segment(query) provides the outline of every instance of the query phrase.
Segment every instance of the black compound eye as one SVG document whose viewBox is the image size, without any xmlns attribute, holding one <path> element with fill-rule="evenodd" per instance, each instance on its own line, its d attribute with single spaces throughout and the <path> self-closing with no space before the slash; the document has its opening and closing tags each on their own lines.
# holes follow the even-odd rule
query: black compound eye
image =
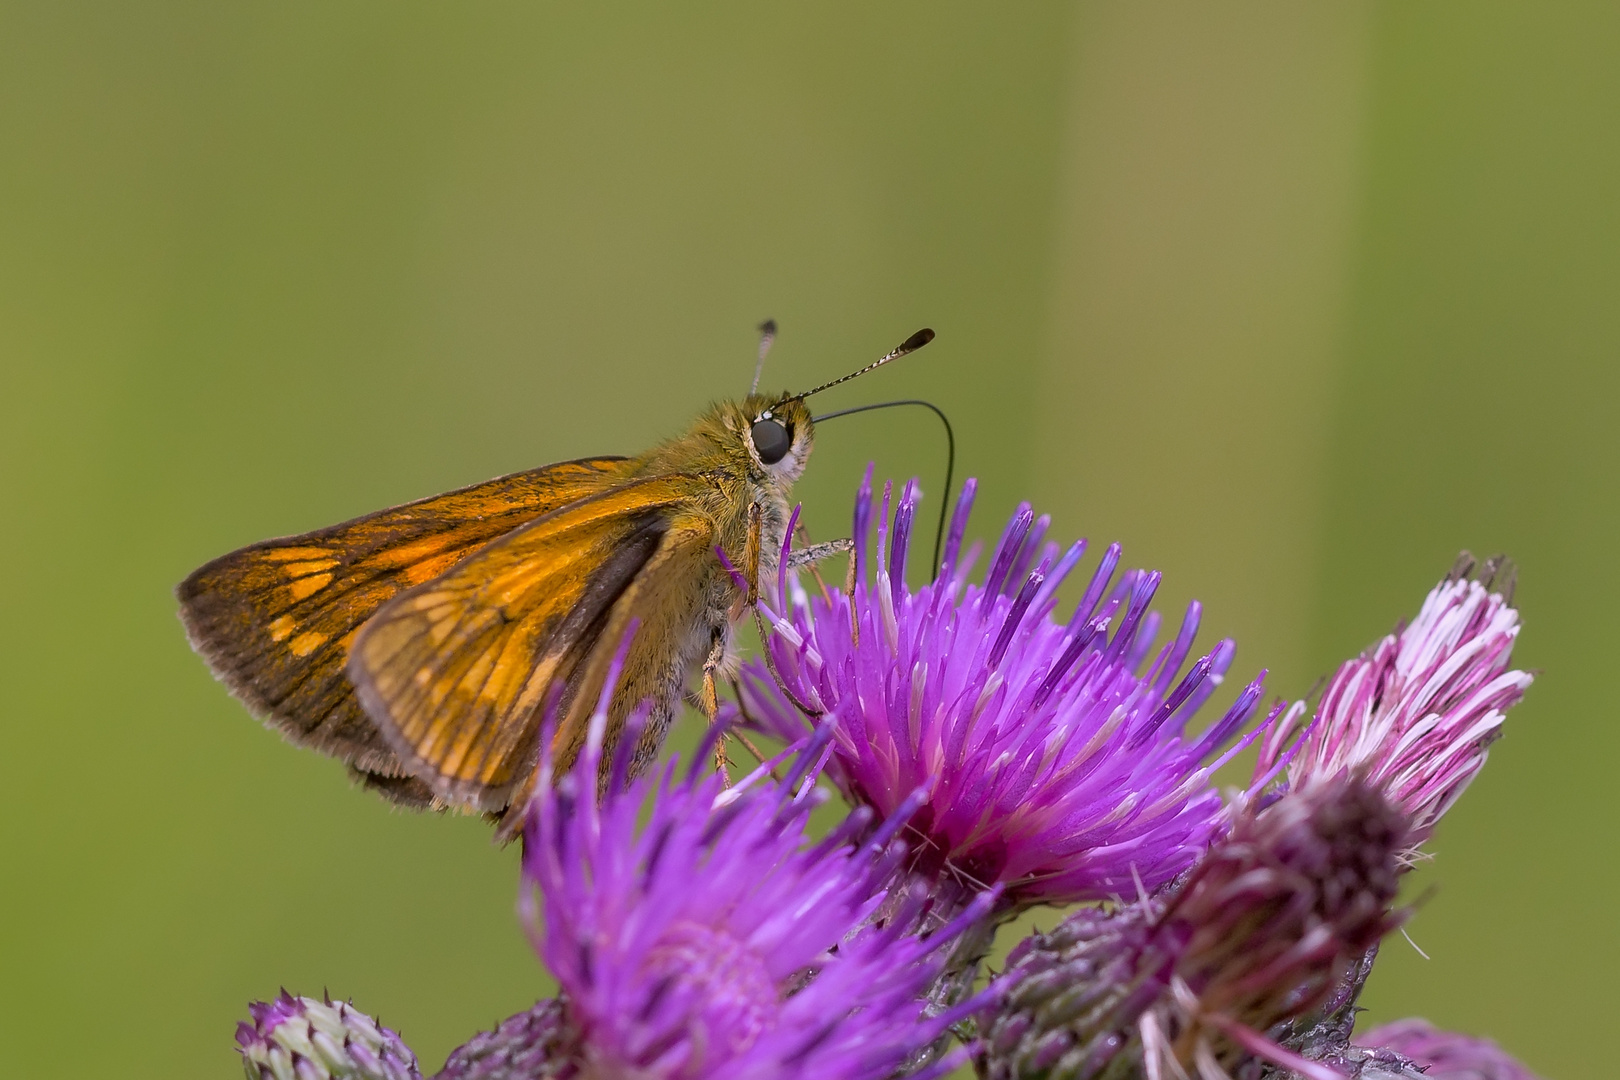
<svg viewBox="0 0 1620 1080">
<path fill-rule="evenodd" d="M 781 461 L 787 454 L 791 446 L 791 437 L 786 427 L 774 419 L 762 418 L 754 423 L 751 428 L 751 439 L 762 464 L 772 465 Z"/>
</svg>

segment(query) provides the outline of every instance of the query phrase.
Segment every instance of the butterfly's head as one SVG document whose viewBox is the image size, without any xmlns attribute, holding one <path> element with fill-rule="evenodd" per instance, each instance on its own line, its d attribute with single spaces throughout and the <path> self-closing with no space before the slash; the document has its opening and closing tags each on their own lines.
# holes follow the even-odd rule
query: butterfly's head
<svg viewBox="0 0 1620 1080">
<path fill-rule="evenodd" d="M 813 444 L 814 419 L 805 399 L 876 369 L 927 344 L 935 336 L 932 330 L 923 328 L 879 359 L 856 371 L 804 392 L 775 394 L 752 392 L 743 399 L 717 403 L 704 413 L 687 436 L 656 449 L 646 460 L 670 468 L 720 468 L 746 474 L 751 480 L 776 488 L 779 496 L 784 496 L 805 471 Z M 776 333 L 774 321 L 761 326 L 760 363 Z M 755 387 L 760 373 L 756 367 Z"/>
<path fill-rule="evenodd" d="M 752 466 L 784 486 L 790 486 L 804 473 L 813 444 L 813 423 L 810 410 L 802 399 L 783 395 L 772 396 L 753 394 L 739 403 L 739 429 Z"/>
<path fill-rule="evenodd" d="M 743 414 L 738 430 L 746 430 L 744 441 L 751 465 L 784 486 L 789 486 L 803 474 L 813 442 L 813 419 L 805 399 L 870 372 L 929 343 L 935 337 L 933 330 L 925 328 L 910 336 L 902 344 L 874 362 L 854 372 L 804 392 L 773 397 L 752 393 L 740 403 Z M 776 333 L 775 321 L 768 321 L 760 326 L 762 337 L 754 381 L 757 388 L 761 367 Z"/>
</svg>

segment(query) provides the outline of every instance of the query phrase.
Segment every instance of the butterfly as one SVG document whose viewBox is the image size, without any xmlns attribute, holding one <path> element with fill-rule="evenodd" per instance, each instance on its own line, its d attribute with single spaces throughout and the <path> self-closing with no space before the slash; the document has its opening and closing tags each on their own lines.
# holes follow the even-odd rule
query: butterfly
<svg viewBox="0 0 1620 1080">
<path fill-rule="evenodd" d="M 484 812 L 495 818 L 499 838 L 516 832 L 536 780 L 543 717 L 555 709 L 550 745 L 560 775 L 577 754 L 622 642 L 622 668 L 607 708 L 610 751 L 630 711 L 644 702 L 651 711 L 633 750 L 633 770 L 654 759 L 696 669 L 704 673 L 700 701 L 713 719 L 715 678 L 761 574 L 775 575 L 790 515 L 790 491 L 807 466 L 816 424 L 804 399 L 920 349 L 935 336 L 925 328 L 870 365 L 805 393 L 761 394 L 751 394 L 711 405 L 684 434 L 635 457 L 595 457 L 557 463 L 392 508 L 309 533 L 253 544 L 205 564 L 177 587 L 181 618 L 192 645 L 237 698 L 291 741 L 342 760 L 356 780 L 397 803 Z M 776 328 L 762 325 L 761 365 Z"/>
</svg>

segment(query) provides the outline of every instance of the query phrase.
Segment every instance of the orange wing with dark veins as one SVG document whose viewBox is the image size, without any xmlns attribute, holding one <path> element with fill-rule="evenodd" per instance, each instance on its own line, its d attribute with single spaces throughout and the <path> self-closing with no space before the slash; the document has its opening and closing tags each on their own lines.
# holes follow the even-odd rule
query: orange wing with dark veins
<svg viewBox="0 0 1620 1080">
<path fill-rule="evenodd" d="M 562 686 L 564 718 L 556 737 L 560 751 L 568 754 L 602 687 L 606 667 L 632 617 L 642 625 L 631 645 L 622 694 L 615 694 L 615 720 L 622 720 L 620 696 L 667 697 L 684 677 L 671 629 L 689 620 L 694 594 L 669 592 L 673 583 L 700 579 L 703 559 L 712 560 L 713 529 L 693 509 L 711 485 L 700 476 L 677 474 L 634 479 L 547 515 L 479 551 L 443 576 L 394 598 L 363 627 L 350 654 L 349 674 L 367 711 L 405 767 L 428 784 L 438 799 L 470 808 L 498 811 L 527 789 L 536 764 L 541 705 L 553 686 Z"/>
<path fill-rule="evenodd" d="M 536 519 L 621 483 L 624 458 L 593 458 L 547 466 L 400 506 L 307 534 L 254 544 L 206 564 L 177 587 L 182 619 L 193 645 L 238 698 L 292 741 L 340 758 L 362 779 L 397 801 L 425 804 L 431 797 L 427 788 L 408 773 L 362 709 L 344 670 L 359 627 L 396 595 L 446 573 L 476 551 Z"/>
</svg>

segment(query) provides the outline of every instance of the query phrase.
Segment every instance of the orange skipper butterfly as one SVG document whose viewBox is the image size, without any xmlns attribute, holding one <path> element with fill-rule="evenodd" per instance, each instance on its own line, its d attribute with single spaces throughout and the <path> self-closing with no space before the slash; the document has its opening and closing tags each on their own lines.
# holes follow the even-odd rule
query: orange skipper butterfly
<svg viewBox="0 0 1620 1080">
<path fill-rule="evenodd" d="M 714 678 L 760 574 L 775 574 L 790 513 L 790 490 L 808 464 L 815 424 L 804 399 L 925 346 L 934 334 L 925 328 L 867 367 L 804 393 L 758 394 L 714 404 L 684 434 L 635 457 L 584 458 L 524 471 L 301 535 L 253 544 L 201 566 L 177 588 L 181 617 L 193 646 L 240 700 L 291 741 L 339 758 L 359 781 L 399 804 L 453 806 L 495 815 L 503 838 L 517 830 L 536 776 L 542 711 L 554 692 L 558 712 L 551 746 L 561 773 L 578 753 L 616 648 L 633 620 L 636 627 L 608 711 L 610 748 L 631 708 L 647 700 L 653 710 L 633 754 L 638 769 L 655 757 L 694 669 L 703 669 L 702 704 L 713 718 Z M 776 327 L 762 326 L 761 365 Z M 721 559 L 742 568 L 746 589 Z"/>
</svg>

